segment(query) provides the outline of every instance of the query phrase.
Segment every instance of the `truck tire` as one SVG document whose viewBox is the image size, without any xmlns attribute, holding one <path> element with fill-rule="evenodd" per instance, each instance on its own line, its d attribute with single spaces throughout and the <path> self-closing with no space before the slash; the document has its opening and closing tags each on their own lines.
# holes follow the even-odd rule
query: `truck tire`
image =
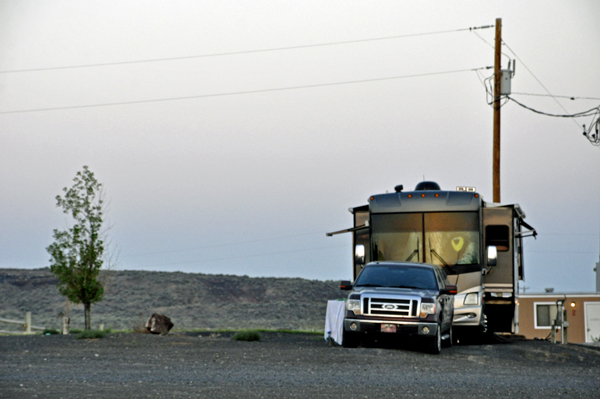
<svg viewBox="0 0 600 399">
<path fill-rule="evenodd" d="M 359 333 L 351 332 L 344 330 L 343 332 L 342 345 L 343 347 L 348 348 L 356 348 L 360 342 L 360 338 L 358 334 Z"/>
<path fill-rule="evenodd" d="M 441 325 L 438 325 L 437 329 L 436 330 L 436 335 L 433 337 L 428 337 L 427 348 L 429 353 L 434 354 L 439 354 L 441 351 L 442 344 L 441 335 Z"/>
<path fill-rule="evenodd" d="M 442 345 L 445 349 L 446 348 L 452 347 L 453 343 L 453 330 L 452 325 L 451 325 L 448 331 L 448 333 L 449 337 L 443 341 L 442 340 Z"/>
</svg>

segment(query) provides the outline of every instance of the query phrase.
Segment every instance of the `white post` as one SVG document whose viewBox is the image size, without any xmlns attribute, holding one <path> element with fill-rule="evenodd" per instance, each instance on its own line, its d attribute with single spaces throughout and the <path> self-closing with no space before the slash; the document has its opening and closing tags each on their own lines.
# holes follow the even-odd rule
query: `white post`
<svg viewBox="0 0 600 399">
<path fill-rule="evenodd" d="M 69 334 L 69 330 L 70 318 L 68 317 L 63 317 L 63 332 L 62 330 L 63 335 L 67 335 Z"/>
<path fill-rule="evenodd" d="M 68 335 L 69 333 L 70 322 L 69 307 L 69 300 L 70 299 L 66 298 L 66 317 L 63 318 L 63 335 Z"/>
</svg>

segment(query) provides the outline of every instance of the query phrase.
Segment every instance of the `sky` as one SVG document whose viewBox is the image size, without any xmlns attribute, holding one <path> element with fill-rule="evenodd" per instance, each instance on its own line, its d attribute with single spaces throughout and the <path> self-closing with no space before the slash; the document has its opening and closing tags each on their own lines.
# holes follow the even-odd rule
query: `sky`
<svg viewBox="0 0 600 399">
<path fill-rule="evenodd" d="M 600 2 L 595 0 L 501 1 L 236 1 L 0 1 L 0 268 L 38 268 L 48 266 L 53 228 L 63 229 L 70 223 L 54 200 L 86 164 L 105 187 L 112 268 L 335 280 L 351 279 L 351 235 L 325 236 L 329 232 L 351 227 L 349 208 L 366 204 L 368 196 L 393 190 L 400 183 L 408 190 L 424 179 L 436 181 L 445 189 L 471 185 L 492 202 L 492 144 L 493 112 L 487 101 L 483 80 L 493 75 L 494 28 L 470 29 L 494 25 L 497 18 L 502 18 L 503 67 L 516 58 L 511 97 L 527 106 L 551 114 L 573 114 L 600 106 Z M 541 292 L 548 286 L 565 292 L 595 291 L 595 263 L 599 261 L 600 233 L 600 150 L 581 135 L 593 118 L 558 118 L 540 115 L 507 100 L 502 108 L 501 202 L 520 205 L 540 236 L 525 240 L 525 282 L 526 292 Z"/>
</svg>

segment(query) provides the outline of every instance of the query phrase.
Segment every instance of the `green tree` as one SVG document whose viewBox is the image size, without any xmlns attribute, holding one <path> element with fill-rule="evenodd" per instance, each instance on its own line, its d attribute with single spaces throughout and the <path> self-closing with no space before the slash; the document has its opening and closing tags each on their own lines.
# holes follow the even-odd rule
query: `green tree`
<svg viewBox="0 0 600 399">
<path fill-rule="evenodd" d="M 88 167 L 84 166 L 82 171 L 77 172 L 73 186 L 69 188 L 63 188 L 64 196 L 56 196 L 57 207 L 62 207 L 64 213 L 72 216 L 74 221 L 71 227 L 64 231 L 54 230 L 54 243 L 46 248 L 51 256 L 51 272 L 60 280 L 57 285 L 59 292 L 73 302 L 83 304 L 85 312 L 85 330 L 91 330 L 91 304 L 102 300 L 104 291 L 103 285 L 98 279 L 103 262 L 105 248 L 101 230 L 103 219 L 103 203 L 102 184 L 98 182 Z"/>
</svg>

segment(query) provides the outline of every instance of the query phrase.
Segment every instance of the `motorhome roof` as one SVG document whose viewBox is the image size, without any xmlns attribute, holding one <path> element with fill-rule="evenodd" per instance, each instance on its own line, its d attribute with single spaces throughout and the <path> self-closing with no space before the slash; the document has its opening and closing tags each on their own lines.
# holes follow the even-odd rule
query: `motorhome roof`
<svg viewBox="0 0 600 399">
<path fill-rule="evenodd" d="M 481 197 L 478 193 L 459 191 L 423 190 L 422 191 L 404 192 L 398 192 L 374 195 L 369 198 L 369 208 L 371 213 L 420 212 L 425 212 L 438 210 L 449 211 L 478 211 L 483 203 Z"/>
</svg>

